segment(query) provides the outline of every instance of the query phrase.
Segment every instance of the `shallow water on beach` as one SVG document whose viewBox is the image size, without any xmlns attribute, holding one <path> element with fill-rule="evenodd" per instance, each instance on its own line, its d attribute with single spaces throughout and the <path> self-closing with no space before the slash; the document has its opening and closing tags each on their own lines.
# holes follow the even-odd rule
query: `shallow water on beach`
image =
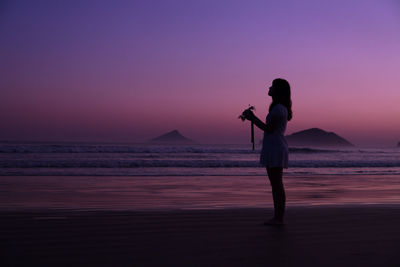
<svg viewBox="0 0 400 267">
<path fill-rule="evenodd" d="M 272 199 L 269 185 L 266 177 L 254 176 L 240 176 L 158 177 L 116 177 L 92 176 L 77 177 L 55 176 L 29 176 L 9 177 L 0 177 L 0 209 L 54 209 L 135 210 L 195 209 L 246 208 L 260 208 L 272 206 Z M 325 175 L 321 176 L 289 176 L 284 178 L 288 206 L 368 204 L 400 204 L 400 176 L 378 176 L 374 175 L 340 176 Z"/>
</svg>

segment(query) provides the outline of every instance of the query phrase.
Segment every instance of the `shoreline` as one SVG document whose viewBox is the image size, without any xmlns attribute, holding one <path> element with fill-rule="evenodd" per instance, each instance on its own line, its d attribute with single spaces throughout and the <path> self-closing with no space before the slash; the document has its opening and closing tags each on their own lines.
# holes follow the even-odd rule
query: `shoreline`
<svg viewBox="0 0 400 267">
<path fill-rule="evenodd" d="M 139 214 L 167 214 L 200 213 L 226 213 L 224 212 L 232 213 L 253 212 L 258 213 L 267 211 L 273 213 L 273 209 L 272 205 L 267 207 L 234 207 L 212 208 L 199 208 L 195 209 L 187 208 L 147 209 L 113 209 L 79 208 L 11 208 L 0 208 L 0 214 L 6 215 L 7 214 L 23 215 L 34 214 L 61 214 L 72 215 L 88 213 L 89 214 L 131 214 L 135 215 Z M 286 205 L 286 213 L 305 211 L 341 210 L 398 210 L 400 213 L 400 203 L 385 204 L 357 203 L 351 203 L 347 204 L 326 204 L 318 205 L 320 204 L 306 205 Z"/>
<path fill-rule="evenodd" d="M 0 209 L 62 209 L 117 210 L 144 210 L 205 209 L 245 208 L 265 208 L 272 207 L 271 189 L 267 177 L 243 176 L 205 176 L 189 177 L 181 176 L 161 177 L 75 176 L 0 176 L 0 187 L 3 191 L 0 195 Z M 381 176 L 373 175 L 356 175 L 304 176 L 284 177 L 284 181 L 287 198 L 287 206 L 334 205 L 374 204 L 391 205 L 400 203 L 400 175 Z"/>
</svg>

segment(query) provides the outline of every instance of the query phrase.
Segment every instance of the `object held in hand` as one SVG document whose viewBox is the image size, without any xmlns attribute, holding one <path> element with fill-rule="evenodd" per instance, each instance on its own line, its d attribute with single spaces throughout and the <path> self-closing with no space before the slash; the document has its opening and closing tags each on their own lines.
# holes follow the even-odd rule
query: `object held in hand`
<svg viewBox="0 0 400 267">
<path fill-rule="evenodd" d="M 248 109 L 244 110 L 240 116 L 238 117 L 243 121 L 247 119 L 251 120 L 248 118 L 248 114 L 252 114 L 252 110 L 256 109 L 255 108 L 254 106 L 250 106 Z"/>
<path fill-rule="evenodd" d="M 249 108 L 242 112 L 242 114 L 238 117 L 243 121 L 245 121 L 245 119 L 249 119 L 248 116 L 250 114 L 255 115 L 251 112 L 256 108 L 254 106 L 250 106 Z M 254 124 L 252 120 L 251 121 L 251 138 L 252 148 L 253 152 L 255 150 L 254 135 Z"/>
</svg>

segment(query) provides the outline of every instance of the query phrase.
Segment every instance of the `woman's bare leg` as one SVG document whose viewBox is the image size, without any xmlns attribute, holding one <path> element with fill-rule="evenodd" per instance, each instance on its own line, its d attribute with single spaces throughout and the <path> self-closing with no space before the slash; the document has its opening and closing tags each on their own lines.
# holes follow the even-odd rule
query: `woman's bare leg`
<svg viewBox="0 0 400 267">
<path fill-rule="evenodd" d="M 284 187 L 282 179 L 283 169 L 281 168 L 267 168 L 267 171 L 270 182 L 272 188 L 272 192 L 274 205 L 274 219 L 278 221 L 283 223 L 284 219 L 285 210 L 286 198 Z"/>
</svg>

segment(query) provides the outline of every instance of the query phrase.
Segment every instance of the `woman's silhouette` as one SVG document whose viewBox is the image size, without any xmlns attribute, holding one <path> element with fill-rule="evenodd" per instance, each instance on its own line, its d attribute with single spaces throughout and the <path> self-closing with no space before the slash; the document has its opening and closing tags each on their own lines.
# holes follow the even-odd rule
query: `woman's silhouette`
<svg viewBox="0 0 400 267">
<path fill-rule="evenodd" d="M 266 167 L 272 190 L 274 206 L 274 217 L 264 224 L 271 225 L 279 225 L 284 223 L 284 218 L 286 197 L 282 179 L 283 169 L 288 167 L 288 146 L 284 136 L 284 133 L 286 129 L 287 121 L 291 120 L 292 116 L 292 107 L 290 87 L 289 83 L 283 79 L 275 79 L 269 88 L 268 95 L 272 97 L 272 102 L 269 108 L 269 112 L 266 118 L 266 123 L 264 123 L 258 118 L 254 114 L 250 109 L 244 111 L 242 116 L 255 124 L 259 128 L 264 131 L 263 145 L 260 157 L 260 163 Z"/>
</svg>

